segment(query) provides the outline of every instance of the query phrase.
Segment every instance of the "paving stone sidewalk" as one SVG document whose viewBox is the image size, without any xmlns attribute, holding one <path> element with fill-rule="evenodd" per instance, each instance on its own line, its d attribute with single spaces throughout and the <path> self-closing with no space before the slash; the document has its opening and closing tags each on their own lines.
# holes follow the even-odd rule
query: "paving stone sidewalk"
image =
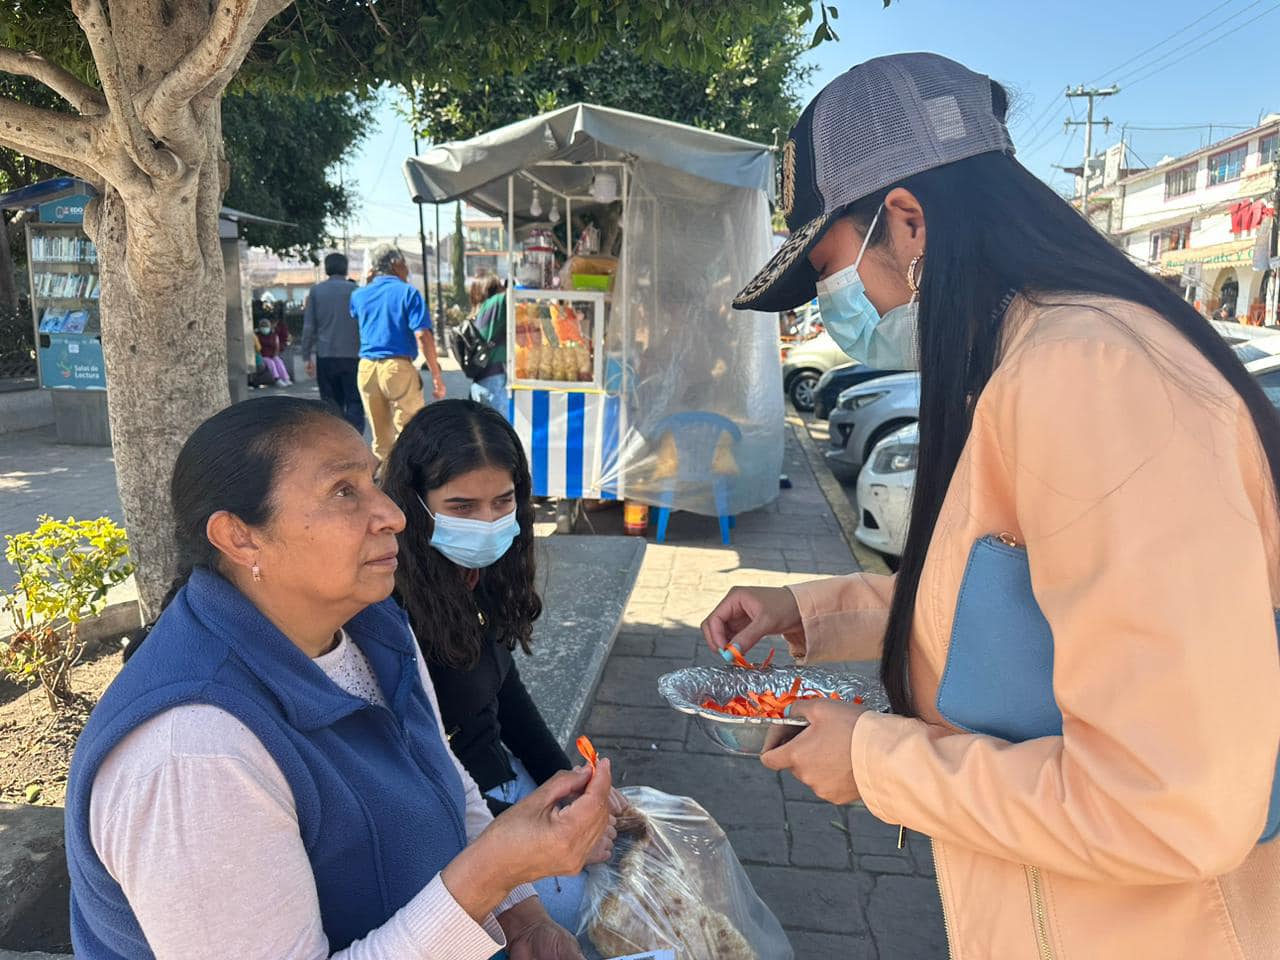
<svg viewBox="0 0 1280 960">
<path fill-rule="evenodd" d="M 928 839 L 910 834 L 906 850 L 897 850 L 897 827 L 881 823 L 862 807 L 839 808 L 820 801 L 790 776 L 768 771 L 757 760 L 723 754 L 688 718 L 669 709 L 656 692 L 656 680 L 665 672 L 695 663 L 714 663 L 696 627 L 729 588 L 737 584 L 784 585 L 858 569 L 800 445 L 788 432 L 786 469 L 794 485 L 773 506 L 739 517 L 732 548 L 721 547 L 714 519 L 675 514 L 666 545 L 651 544 L 585 728 L 599 749 L 613 758 L 622 785 L 643 784 L 698 799 L 727 831 L 758 892 L 786 927 L 799 960 L 929 960 L 948 955 Z"/>
</svg>

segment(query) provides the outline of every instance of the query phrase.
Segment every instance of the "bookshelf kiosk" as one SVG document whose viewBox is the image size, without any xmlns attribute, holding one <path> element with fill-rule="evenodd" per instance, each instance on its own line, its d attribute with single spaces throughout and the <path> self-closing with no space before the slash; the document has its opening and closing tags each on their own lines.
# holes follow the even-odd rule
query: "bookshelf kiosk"
<svg viewBox="0 0 1280 960">
<path fill-rule="evenodd" d="M 39 205 L 39 222 L 28 222 L 26 233 L 32 307 L 40 386 L 53 392 L 55 424 L 59 441 L 66 443 L 101 445 L 110 444 L 105 373 L 101 343 L 99 311 L 100 282 L 96 248 L 84 233 L 81 224 L 86 196 L 80 194 Z"/>
</svg>

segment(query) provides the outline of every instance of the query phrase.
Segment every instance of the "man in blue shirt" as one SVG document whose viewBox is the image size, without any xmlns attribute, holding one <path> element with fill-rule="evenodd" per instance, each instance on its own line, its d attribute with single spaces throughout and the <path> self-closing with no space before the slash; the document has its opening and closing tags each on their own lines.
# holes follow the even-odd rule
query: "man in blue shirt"
<svg viewBox="0 0 1280 960">
<path fill-rule="evenodd" d="M 373 252 L 374 277 L 368 285 L 352 292 L 349 313 L 358 321 L 360 330 L 360 360 L 358 370 L 358 384 L 366 415 L 372 431 L 373 453 L 384 462 L 404 425 L 425 403 L 421 378 L 414 361 L 420 351 L 432 373 L 434 399 L 443 399 L 446 391 L 432 335 L 432 324 L 422 295 L 407 282 L 408 270 L 403 254 L 395 246 L 384 245 Z"/>
</svg>

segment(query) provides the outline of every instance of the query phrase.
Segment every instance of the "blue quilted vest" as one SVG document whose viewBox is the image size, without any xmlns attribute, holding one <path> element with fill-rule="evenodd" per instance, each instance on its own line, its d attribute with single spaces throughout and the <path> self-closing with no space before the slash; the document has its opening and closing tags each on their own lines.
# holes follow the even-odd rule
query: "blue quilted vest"
<svg viewBox="0 0 1280 960">
<path fill-rule="evenodd" d="M 404 613 L 390 600 L 368 607 L 345 627 L 373 667 L 391 709 L 374 706 L 341 690 L 227 581 L 208 570 L 197 570 L 97 705 L 78 742 L 69 777 L 66 810 L 66 843 L 71 882 L 71 934 L 78 959 L 153 957 L 126 897 L 95 854 L 90 835 L 90 794 L 97 769 L 115 745 L 142 722 L 176 705 L 198 703 L 218 706 L 246 724 L 271 754 L 292 789 L 301 835 L 314 875 L 324 927 L 331 950 L 340 950 L 385 922 L 435 877 L 466 845 L 464 792 L 419 677 L 412 638 Z"/>
</svg>

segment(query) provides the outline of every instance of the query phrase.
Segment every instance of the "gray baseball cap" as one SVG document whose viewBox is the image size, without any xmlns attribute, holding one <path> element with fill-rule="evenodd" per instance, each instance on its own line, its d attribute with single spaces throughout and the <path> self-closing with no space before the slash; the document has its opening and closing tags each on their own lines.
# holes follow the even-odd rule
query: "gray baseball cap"
<svg viewBox="0 0 1280 960">
<path fill-rule="evenodd" d="M 1014 152 L 1007 126 L 993 108 L 991 79 L 948 59 L 932 53 L 905 53 L 873 59 L 857 65 L 828 84 L 808 106 L 789 135 L 780 159 L 779 208 L 792 235 L 733 302 L 736 309 L 778 312 L 801 305 L 814 297 L 817 276 L 806 256 L 834 220 L 852 203 L 921 172 L 986 152 Z"/>
</svg>

